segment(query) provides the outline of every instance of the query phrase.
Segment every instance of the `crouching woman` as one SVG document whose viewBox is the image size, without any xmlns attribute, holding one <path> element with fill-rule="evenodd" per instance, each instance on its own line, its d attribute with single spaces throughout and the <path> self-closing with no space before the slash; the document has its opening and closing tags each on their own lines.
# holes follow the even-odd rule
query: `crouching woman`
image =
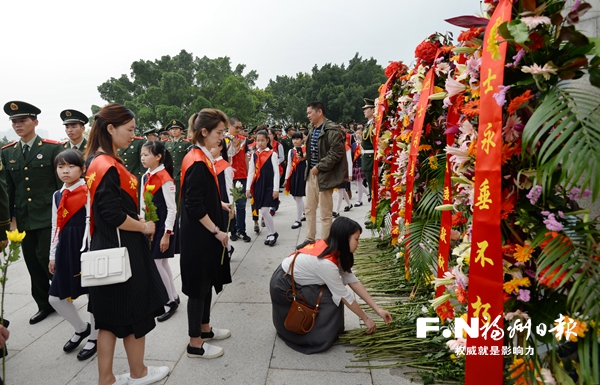
<svg viewBox="0 0 600 385">
<path fill-rule="evenodd" d="M 314 327 L 309 333 L 301 335 L 287 330 L 284 325 L 291 303 L 291 278 L 288 273 L 295 253 L 287 257 L 275 271 L 270 282 L 270 292 L 272 304 L 273 322 L 278 334 L 290 348 L 305 354 L 319 353 L 330 348 L 344 328 L 344 307 L 341 302 L 365 322 L 367 335 L 373 333 L 376 328 L 374 321 L 361 309 L 355 298 L 354 292 L 361 298 L 388 324 L 393 320 L 390 313 L 378 306 L 351 270 L 354 262 L 353 252 L 357 249 L 362 228 L 357 222 L 345 217 L 340 217 L 333 222 L 329 237 L 325 240 L 319 240 L 300 249 L 294 265 L 294 276 L 296 292 L 302 295 L 310 306 L 315 306 L 322 285 L 326 285 L 319 307 L 319 311 Z"/>
</svg>

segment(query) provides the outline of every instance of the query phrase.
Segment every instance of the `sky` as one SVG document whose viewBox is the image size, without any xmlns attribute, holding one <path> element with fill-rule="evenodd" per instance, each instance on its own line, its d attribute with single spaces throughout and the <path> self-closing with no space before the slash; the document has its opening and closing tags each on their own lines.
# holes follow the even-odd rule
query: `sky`
<svg viewBox="0 0 600 385">
<path fill-rule="evenodd" d="M 43 111 L 39 116 L 38 134 L 54 139 L 66 138 L 59 114 L 63 109 L 77 109 L 91 116 L 91 105 L 105 105 L 96 88 L 108 79 L 130 73 L 130 65 L 137 60 L 154 60 L 166 55 L 175 56 L 183 49 L 197 56 L 212 58 L 230 56 L 233 66 L 246 63 L 246 71 L 254 69 L 260 74 L 256 86 L 263 88 L 278 75 L 293 76 L 299 72 L 310 72 L 314 65 L 347 63 L 357 52 L 364 60 L 373 57 L 384 67 L 391 61 L 401 60 L 408 64 L 413 60 L 415 47 L 432 33 L 451 31 L 457 38 L 459 29 L 445 22 L 447 18 L 464 15 L 482 14 L 480 0 L 362 0 L 278 0 L 202 0 L 190 1 L 172 0 L 165 2 L 131 0 L 75 1 L 31 1 L 25 2 L 11 1 L 2 5 L 4 18 L 0 24 L 0 34 L 5 42 L 0 67 L 0 106 L 13 99 L 32 103 Z M 0 120 L 0 138 L 17 139 L 8 120 Z"/>
</svg>

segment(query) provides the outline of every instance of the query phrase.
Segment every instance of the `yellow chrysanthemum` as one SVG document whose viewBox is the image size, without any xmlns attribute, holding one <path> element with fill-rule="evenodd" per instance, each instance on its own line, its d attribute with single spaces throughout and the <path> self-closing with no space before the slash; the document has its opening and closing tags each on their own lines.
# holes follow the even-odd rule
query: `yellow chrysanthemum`
<svg viewBox="0 0 600 385">
<path fill-rule="evenodd" d="M 520 262 L 526 262 L 530 260 L 532 256 L 533 255 L 531 255 L 534 250 L 529 244 L 526 243 L 522 246 L 517 244 L 516 247 L 516 251 L 513 255 L 516 260 Z"/>
<path fill-rule="evenodd" d="M 528 277 L 524 277 L 519 279 L 515 278 L 510 281 L 504 283 L 503 287 L 505 292 L 509 294 L 516 293 L 520 292 L 519 291 L 519 287 L 521 286 L 528 287 L 531 285 L 530 279 Z"/>
<path fill-rule="evenodd" d="M 7 239 L 11 242 L 17 242 L 15 243 L 22 242 L 26 234 L 26 231 L 20 232 L 16 229 L 12 231 L 5 231 L 7 236 Z"/>
</svg>

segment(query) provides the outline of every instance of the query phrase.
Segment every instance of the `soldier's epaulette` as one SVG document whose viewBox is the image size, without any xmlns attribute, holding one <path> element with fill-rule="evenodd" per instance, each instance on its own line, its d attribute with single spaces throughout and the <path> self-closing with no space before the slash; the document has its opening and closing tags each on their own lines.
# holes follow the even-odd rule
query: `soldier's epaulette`
<svg viewBox="0 0 600 385">
<path fill-rule="evenodd" d="M 47 143 L 59 145 L 61 145 L 64 144 L 59 141 L 50 139 L 42 139 L 42 140 L 43 143 Z"/>
<path fill-rule="evenodd" d="M 191 142 L 191 139 L 187 138 L 184 138 L 183 141 L 186 142 Z"/>
<path fill-rule="evenodd" d="M 140 136 L 135 136 L 134 139 L 141 140 L 145 139 L 144 138 Z"/>
<path fill-rule="evenodd" d="M 9 147 L 13 146 L 17 144 L 16 140 L 15 142 L 10 143 L 6 145 L 1 148 L 2 150 Z"/>
</svg>

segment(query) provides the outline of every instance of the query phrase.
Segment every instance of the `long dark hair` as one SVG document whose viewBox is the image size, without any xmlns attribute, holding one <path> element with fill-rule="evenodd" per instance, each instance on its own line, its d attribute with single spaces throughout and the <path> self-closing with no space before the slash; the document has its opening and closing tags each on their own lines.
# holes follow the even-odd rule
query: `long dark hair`
<svg viewBox="0 0 600 385">
<path fill-rule="evenodd" d="M 353 253 L 350 252 L 349 237 L 359 231 L 362 233 L 362 227 L 355 221 L 346 217 L 339 217 L 332 224 L 328 238 L 326 239 L 327 247 L 317 258 L 322 258 L 328 255 L 337 253 L 338 261 L 343 271 L 350 272 L 354 262 Z"/>
<path fill-rule="evenodd" d="M 227 145 L 227 141 L 224 139 L 223 139 L 220 144 L 221 148 L 220 154 L 224 161 L 229 162 L 228 150 Z M 233 119 L 232 117 L 231 119 Z"/>
<path fill-rule="evenodd" d="M 100 147 L 107 154 L 120 161 L 119 156 L 113 150 L 112 137 L 108 131 L 108 126 L 111 124 L 116 127 L 126 124 L 135 118 L 135 114 L 128 108 L 120 104 L 112 103 L 105 106 L 95 115 L 93 125 L 90 132 L 85 157 L 87 159 L 96 154 Z"/>
<path fill-rule="evenodd" d="M 164 164 L 165 168 L 171 177 L 173 177 L 174 168 L 173 164 L 173 160 L 171 154 L 166 148 L 163 142 L 159 141 L 149 141 L 144 143 L 143 147 L 148 148 L 153 155 L 156 156 L 160 155 L 161 156 L 160 160 L 160 164 Z"/>
</svg>

